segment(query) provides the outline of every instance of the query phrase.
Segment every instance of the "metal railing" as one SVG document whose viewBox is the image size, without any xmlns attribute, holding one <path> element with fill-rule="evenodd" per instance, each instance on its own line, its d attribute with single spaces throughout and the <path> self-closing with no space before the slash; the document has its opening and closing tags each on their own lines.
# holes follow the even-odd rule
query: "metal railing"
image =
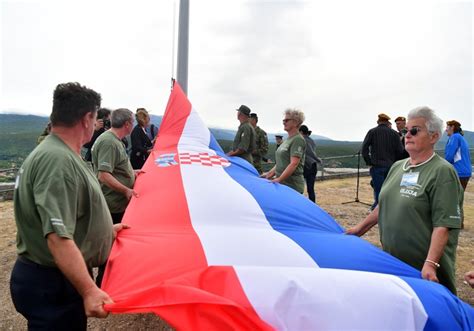
<svg viewBox="0 0 474 331">
<path fill-rule="evenodd" d="M 321 158 L 322 163 L 318 163 L 318 171 L 316 180 L 322 180 L 353 177 L 358 176 L 369 176 L 369 171 L 363 162 L 359 151 L 355 153 L 350 155 L 327 156 Z M 7 195 L 14 190 L 14 182 L 16 174 L 19 168 L 13 166 L 12 168 L 0 169 L 0 201 Z M 329 167 L 330 160 L 347 159 L 350 158 L 358 158 L 357 167 Z M 264 171 L 270 170 L 276 163 L 272 161 L 263 163 L 262 167 Z M 470 148 L 471 160 L 474 161 L 474 148 Z M 434 149 L 439 154 L 445 150 L 443 149 Z M 350 171 L 338 170 L 339 169 L 352 169 Z"/>
</svg>

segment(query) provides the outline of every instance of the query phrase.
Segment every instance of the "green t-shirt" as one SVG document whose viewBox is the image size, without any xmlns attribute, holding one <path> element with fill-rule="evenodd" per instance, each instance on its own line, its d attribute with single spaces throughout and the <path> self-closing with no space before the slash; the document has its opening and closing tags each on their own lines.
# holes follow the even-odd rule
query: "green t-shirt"
<svg viewBox="0 0 474 331">
<path fill-rule="evenodd" d="M 444 254 L 439 262 L 441 266 L 437 271 L 437 275 L 441 284 L 449 288 L 452 292 L 456 294 L 455 279 L 455 263 L 456 251 L 462 214 L 463 193 L 455 171 L 449 163 L 437 155 L 425 164 L 405 170 L 408 160 L 401 160 L 393 165 L 381 189 L 379 200 L 379 217 L 378 221 L 381 240 L 384 250 L 421 271 L 428 252 L 434 227 L 446 227 L 450 229 L 448 242 L 444 250 Z"/>
<path fill-rule="evenodd" d="M 255 150 L 256 144 L 256 137 L 254 129 L 249 122 L 245 122 L 240 124 L 233 143 L 233 150 L 241 149 L 246 152 L 237 156 L 241 157 L 246 160 L 252 164 L 253 162 L 252 152 Z"/>
<path fill-rule="evenodd" d="M 133 188 L 135 180 L 135 174 L 125 150 L 124 144 L 122 142 L 115 134 L 110 131 L 107 131 L 98 137 L 92 148 L 92 158 L 95 172 L 97 173 L 100 171 L 109 173 L 122 184 L 129 188 Z M 125 195 L 112 189 L 103 183 L 100 184 L 111 213 L 120 213 L 125 211 L 129 201 Z"/>
<path fill-rule="evenodd" d="M 109 255 L 113 240 L 113 225 L 105 200 L 96 177 L 87 164 L 58 137 L 54 134 L 50 134 L 27 158 L 20 169 L 16 181 L 14 197 L 14 211 L 18 231 L 17 236 L 17 253 L 41 265 L 56 267 L 56 265 L 47 245 L 46 235 L 54 232 L 60 237 L 73 239 L 80 250 L 88 267 L 95 267 L 104 263 Z"/>
<path fill-rule="evenodd" d="M 304 139 L 300 134 L 297 134 L 292 137 L 285 140 L 279 147 L 276 151 L 275 155 L 276 161 L 276 168 L 275 172 L 277 177 L 279 177 L 290 163 L 293 156 L 301 158 L 297 167 L 291 176 L 281 183 L 294 189 L 300 193 L 304 193 L 304 179 L 303 175 L 304 157 L 305 153 L 306 143 Z"/>
</svg>

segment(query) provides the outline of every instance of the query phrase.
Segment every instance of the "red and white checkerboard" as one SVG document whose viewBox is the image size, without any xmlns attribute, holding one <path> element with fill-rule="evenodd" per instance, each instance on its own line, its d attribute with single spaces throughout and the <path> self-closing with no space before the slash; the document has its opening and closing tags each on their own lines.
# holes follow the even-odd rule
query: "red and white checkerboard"
<svg viewBox="0 0 474 331">
<path fill-rule="evenodd" d="M 179 153 L 179 158 L 180 164 L 184 165 L 188 165 L 195 164 L 193 165 L 214 166 L 227 167 L 232 164 L 226 159 L 218 155 L 211 155 L 208 153 L 203 152 L 201 153 L 192 154 L 190 153 Z"/>
</svg>

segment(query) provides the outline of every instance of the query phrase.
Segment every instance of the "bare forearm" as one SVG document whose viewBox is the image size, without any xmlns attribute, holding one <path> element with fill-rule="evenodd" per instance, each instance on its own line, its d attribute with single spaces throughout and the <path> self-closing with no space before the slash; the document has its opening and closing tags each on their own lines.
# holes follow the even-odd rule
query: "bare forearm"
<svg viewBox="0 0 474 331">
<path fill-rule="evenodd" d="M 275 173 L 276 166 L 275 168 L 275 165 L 272 169 L 267 172 L 264 173 L 260 176 L 265 178 L 267 179 L 270 179 L 274 177 Z"/>
<path fill-rule="evenodd" d="M 88 271 L 84 260 L 80 251 L 73 240 L 59 237 L 56 233 L 50 233 L 47 238 L 48 247 L 58 267 L 65 276 L 77 290 L 81 296 L 85 297 L 85 293 L 96 287 L 96 286 L 91 276 Z"/>
<path fill-rule="evenodd" d="M 115 191 L 121 193 L 125 195 L 127 195 L 127 191 L 131 188 L 129 188 L 121 183 L 114 177 L 110 174 L 111 173 L 99 171 L 99 173 L 98 177 L 99 181 L 103 183 L 110 188 Z"/>
<path fill-rule="evenodd" d="M 282 173 L 278 178 L 279 182 L 283 182 L 284 181 L 293 174 L 296 169 L 298 164 L 296 163 L 297 164 L 290 163 L 285 169 Z"/>
<path fill-rule="evenodd" d="M 246 153 L 246 151 L 242 149 L 238 148 L 238 149 L 231 151 L 227 154 L 230 156 L 236 156 L 241 155 Z"/>
<path fill-rule="evenodd" d="M 378 209 L 378 205 L 362 222 L 351 228 L 346 231 L 346 234 L 361 236 L 363 235 L 371 229 L 374 225 L 378 223 L 379 207 Z"/>
<path fill-rule="evenodd" d="M 104 292 L 98 288 L 88 271 L 83 257 L 79 249 L 72 239 L 62 238 L 55 233 L 50 233 L 47 237 L 47 241 L 48 247 L 58 267 L 64 275 L 71 283 L 81 296 L 83 300 L 85 312 L 87 316 L 98 317 L 103 318 L 107 316 L 108 312 L 104 310 L 104 304 L 113 303 L 112 299 Z"/>
<path fill-rule="evenodd" d="M 281 182 L 285 181 L 288 178 L 293 174 L 297 167 L 300 161 L 300 158 L 295 156 L 292 156 L 289 164 L 281 174 L 276 180 L 276 181 Z"/>
<path fill-rule="evenodd" d="M 434 262 L 439 263 L 440 260 L 444 252 L 444 250 L 449 238 L 449 229 L 444 227 L 435 227 L 432 232 L 431 241 L 428 253 L 426 259 Z"/>
</svg>

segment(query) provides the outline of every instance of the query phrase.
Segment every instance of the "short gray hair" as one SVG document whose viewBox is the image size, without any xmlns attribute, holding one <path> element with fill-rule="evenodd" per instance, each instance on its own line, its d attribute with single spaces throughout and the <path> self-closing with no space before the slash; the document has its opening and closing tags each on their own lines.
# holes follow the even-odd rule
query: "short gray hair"
<svg viewBox="0 0 474 331">
<path fill-rule="evenodd" d="M 121 108 L 114 110 L 111 114 L 111 119 L 110 117 L 111 122 L 111 126 L 114 128 L 122 128 L 125 124 L 126 122 L 133 121 L 133 112 L 128 109 L 122 108 Z"/>
<path fill-rule="evenodd" d="M 409 120 L 415 118 L 424 118 L 426 122 L 426 127 L 430 133 L 438 133 L 440 139 L 442 136 L 443 124 L 444 124 L 443 120 L 436 115 L 435 111 L 430 108 L 426 106 L 422 106 L 411 110 L 408 114 L 407 119 Z"/>
<path fill-rule="evenodd" d="M 293 108 L 289 108 L 284 111 L 284 115 L 296 121 L 298 127 L 303 123 L 305 119 L 305 115 L 304 114 L 301 110 Z"/>
</svg>

